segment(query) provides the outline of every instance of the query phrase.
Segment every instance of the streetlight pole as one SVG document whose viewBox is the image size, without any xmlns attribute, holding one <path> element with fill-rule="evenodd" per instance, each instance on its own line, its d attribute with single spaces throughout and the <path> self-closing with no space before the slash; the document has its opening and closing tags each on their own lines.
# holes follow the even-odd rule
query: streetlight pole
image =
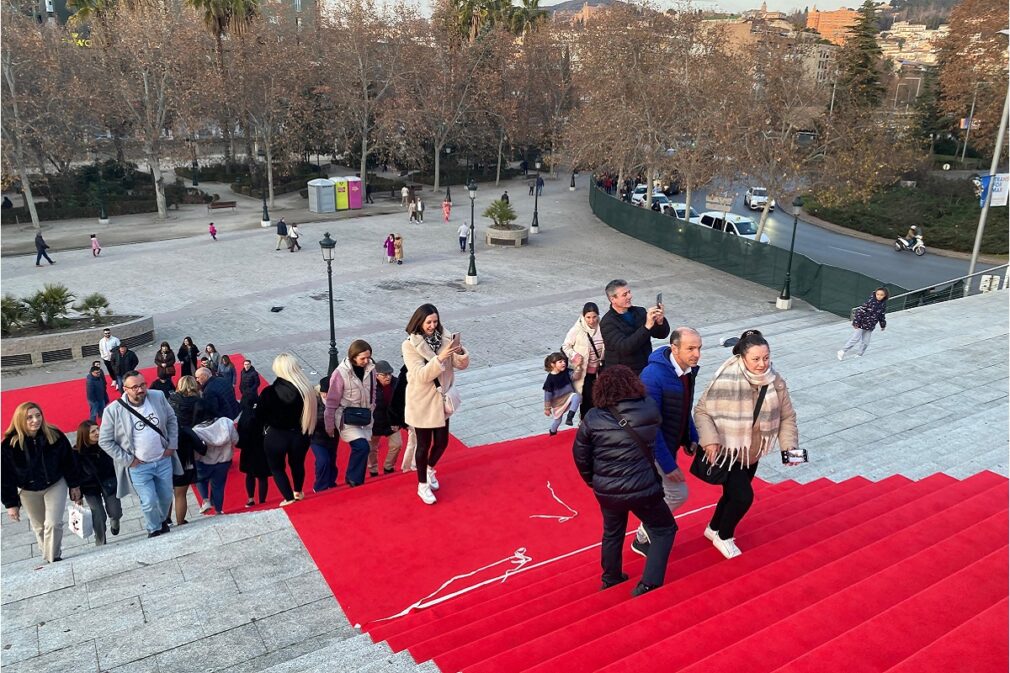
<svg viewBox="0 0 1010 673">
<path fill-rule="evenodd" d="M 966 152 L 970 136 L 971 129 L 973 122 L 974 111 L 976 103 L 978 87 L 985 82 L 977 82 L 974 88 L 972 102 L 967 122 L 967 125 L 964 142 L 964 146 L 962 150 L 961 160 L 962 168 L 964 164 Z"/>
<path fill-rule="evenodd" d="M 541 161 L 537 160 L 535 163 L 536 171 L 536 176 L 534 184 L 534 190 L 535 200 L 533 217 L 531 225 L 531 233 L 535 234 L 539 233 L 538 208 L 538 203 L 540 176 Z"/>
<path fill-rule="evenodd" d="M 980 216 L 968 271 L 968 275 L 974 274 L 980 250 L 981 243 L 985 228 L 994 189 L 998 166 L 1007 129 L 1008 121 L 1008 113 L 1010 113 L 1010 89 L 1008 89 L 1004 104 L 994 151 L 989 172 L 989 180 L 983 205 Z"/>
<path fill-rule="evenodd" d="M 267 197 L 268 181 L 266 164 L 263 165 L 263 179 L 261 185 L 262 207 L 261 227 L 267 228 L 271 225 L 270 215 L 268 210 Z"/>
<path fill-rule="evenodd" d="M 795 241 L 798 222 L 798 215 L 801 210 L 803 205 L 802 197 L 796 196 L 792 203 L 792 209 L 794 217 L 787 266 L 787 270 L 783 288 L 776 302 L 776 308 L 783 310 L 787 310 L 791 308 L 790 282 L 791 280 L 791 268 L 795 245 Z"/>
<path fill-rule="evenodd" d="M 332 269 L 332 264 L 336 243 L 327 231 L 322 239 L 319 243 L 323 258 L 327 266 L 329 310 L 330 343 L 329 352 L 329 358 L 327 372 L 327 376 L 330 376 L 335 369 L 339 366 L 339 361 L 338 352 L 336 346 L 333 292 Z"/>
<path fill-rule="evenodd" d="M 475 200 L 477 189 L 477 184 L 472 178 L 467 188 L 471 203 L 470 240 L 470 247 L 469 266 L 465 281 L 467 285 L 477 285 L 478 280 L 475 262 L 475 249 L 474 245 L 475 239 Z"/>
</svg>

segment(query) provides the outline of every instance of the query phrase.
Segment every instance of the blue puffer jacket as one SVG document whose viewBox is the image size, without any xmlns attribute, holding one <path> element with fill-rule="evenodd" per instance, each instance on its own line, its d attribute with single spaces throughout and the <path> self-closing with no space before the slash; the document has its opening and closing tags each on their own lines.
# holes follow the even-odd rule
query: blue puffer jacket
<svg viewBox="0 0 1010 673">
<path fill-rule="evenodd" d="M 882 329 L 886 329 L 886 319 L 885 314 L 887 301 L 886 297 L 883 301 L 878 300 L 874 292 L 868 300 L 855 311 L 853 326 L 859 329 L 872 331 L 876 326 L 878 321 Z"/>
<path fill-rule="evenodd" d="M 108 405 L 109 400 L 105 378 L 104 376 L 94 377 L 90 373 L 85 377 L 86 389 L 86 398 L 89 404 L 95 403 L 96 404 Z"/>
<path fill-rule="evenodd" d="M 614 416 L 607 409 L 595 408 L 590 410 L 580 424 L 573 447 L 573 457 L 580 474 L 585 482 L 592 487 L 599 502 L 605 507 L 631 503 L 663 495 L 660 478 L 653 465 L 646 457 L 642 449 L 629 432 L 620 426 Z M 659 430 L 660 418 L 659 409 L 651 399 L 647 397 L 617 402 L 616 409 L 632 426 L 645 443 L 651 447 Z"/>
<path fill-rule="evenodd" d="M 694 392 L 684 390 L 683 382 L 678 375 L 670 359 L 671 348 L 667 346 L 655 350 L 649 358 L 649 363 L 641 374 L 641 379 L 649 396 L 656 402 L 660 409 L 662 417 L 661 432 L 657 435 L 654 449 L 656 459 L 666 475 L 677 469 L 676 454 L 682 443 L 681 430 L 683 426 L 684 395 Z M 693 398 L 688 405 L 687 429 L 690 441 L 697 442 L 698 434 L 689 410 L 693 408 Z M 688 372 L 693 386 L 699 369 L 696 365 Z"/>
</svg>

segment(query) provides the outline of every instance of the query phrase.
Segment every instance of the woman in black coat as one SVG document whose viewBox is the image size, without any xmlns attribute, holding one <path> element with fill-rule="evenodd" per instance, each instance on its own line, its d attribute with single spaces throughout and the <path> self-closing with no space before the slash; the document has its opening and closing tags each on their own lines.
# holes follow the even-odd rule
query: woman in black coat
<svg viewBox="0 0 1010 673">
<path fill-rule="evenodd" d="M 203 405 L 200 395 L 199 384 L 193 376 L 185 375 L 180 377 L 175 391 L 168 396 L 168 401 L 176 414 L 179 430 L 178 455 L 183 467 L 183 475 L 173 475 L 174 505 L 177 526 L 187 524 L 186 516 L 188 511 L 188 491 L 196 481 L 196 450 L 203 449 L 202 442 L 191 429 L 203 419 Z"/>
<path fill-rule="evenodd" d="M 631 369 L 621 364 L 603 369 L 593 389 L 594 406 L 582 420 L 573 447 L 574 460 L 581 476 L 592 489 L 600 505 L 603 521 L 601 554 L 603 590 L 626 580 L 628 576 L 622 572 L 622 551 L 630 511 L 643 522 L 651 542 L 646 547 L 646 562 L 641 580 L 631 594 L 638 596 L 662 585 L 677 526 L 665 501 L 659 475 L 654 466 L 653 445 L 661 423 L 660 411 Z M 618 424 L 623 418 L 625 427 Z"/>
<path fill-rule="evenodd" d="M 195 345 L 191 337 L 185 336 L 177 354 L 177 359 L 181 369 L 180 375 L 183 376 L 193 375 L 199 366 L 199 361 L 200 351 Z"/>
<path fill-rule="evenodd" d="M 123 514 L 121 502 L 117 496 L 117 480 L 115 464 L 112 458 L 99 447 L 99 426 L 95 422 L 88 420 L 83 422 L 78 426 L 74 451 L 74 456 L 80 482 L 80 490 L 91 511 L 96 546 L 106 545 L 106 521 L 108 520 L 113 535 L 118 535 L 120 530 L 120 521 Z"/>
<path fill-rule="evenodd" d="M 271 472 L 267 460 L 263 443 L 263 425 L 258 416 L 257 407 L 255 403 L 247 405 L 243 396 L 243 409 L 239 417 L 237 427 L 239 437 L 237 446 L 240 450 L 239 463 L 239 470 L 245 474 L 245 485 L 247 496 L 246 508 L 256 505 L 254 498 L 258 487 L 258 504 L 264 504 L 268 495 L 268 485 Z"/>
</svg>

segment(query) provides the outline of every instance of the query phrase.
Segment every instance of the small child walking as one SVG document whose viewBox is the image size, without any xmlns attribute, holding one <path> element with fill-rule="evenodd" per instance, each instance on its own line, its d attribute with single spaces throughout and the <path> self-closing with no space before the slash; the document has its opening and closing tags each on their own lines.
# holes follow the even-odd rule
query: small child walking
<svg viewBox="0 0 1010 673">
<path fill-rule="evenodd" d="M 210 222 L 208 228 L 208 232 L 213 240 L 217 242 L 217 230 L 213 222 Z"/>
<path fill-rule="evenodd" d="M 403 241 L 402 237 L 397 233 L 394 238 L 394 256 L 397 264 L 402 266 L 404 254 L 403 249 Z"/>
<path fill-rule="evenodd" d="M 300 234 L 297 223 L 293 223 L 288 226 L 289 250 L 291 253 L 301 249 L 302 247 L 299 242 Z"/>
<path fill-rule="evenodd" d="M 383 246 L 385 250 L 386 259 L 387 263 L 393 263 L 395 258 L 396 250 L 394 234 L 390 233 L 384 242 Z"/>
<path fill-rule="evenodd" d="M 569 370 L 567 357 L 562 352 L 554 352 L 547 356 L 544 365 L 548 374 L 543 386 L 544 394 L 544 415 L 553 418 L 549 431 L 550 436 L 555 436 L 564 416 L 566 425 L 572 426 L 574 422 L 575 411 L 581 403 L 581 396 L 575 391 Z M 581 368 L 581 356 L 577 354 L 573 362 L 576 368 Z"/>
<path fill-rule="evenodd" d="M 852 322 L 853 331 L 850 337 L 841 350 L 837 351 L 837 359 L 842 361 L 848 351 L 855 349 L 857 357 L 864 354 L 869 345 L 871 335 L 875 327 L 879 324 L 882 331 L 886 329 L 886 311 L 889 292 L 885 287 L 878 287 L 865 303 L 855 310 Z"/>
<path fill-rule="evenodd" d="M 101 247 L 96 235 L 93 232 L 90 236 L 90 240 L 93 257 L 99 256 L 101 252 Z"/>
</svg>

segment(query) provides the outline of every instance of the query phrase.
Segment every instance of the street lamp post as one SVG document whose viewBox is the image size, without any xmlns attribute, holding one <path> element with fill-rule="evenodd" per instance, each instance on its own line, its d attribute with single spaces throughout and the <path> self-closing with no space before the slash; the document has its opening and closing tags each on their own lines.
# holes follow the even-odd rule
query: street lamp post
<svg viewBox="0 0 1010 673">
<path fill-rule="evenodd" d="M 262 171 L 263 178 L 261 184 L 262 208 L 261 227 L 266 228 L 272 226 L 268 209 L 267 198 L 268 181 L 266 164 L 264 164 Z"/>
<path fill-rule="evenodd" d="M 571 179 L 569 189 L 571 191 L 575 191 L 576 189 L 576 180 L 575 182 L 576 174 L 574 167 L 571 174 Z"/>
<path fill-rule="evenodd" d="M 776 308 L 783 310 L 787 310 L 791 308 L 790 282 L 791 280 L 791 268 L 795 245 L 796 232 L 798 223 L 798 217 L 803 205 L 803 201 L 801 197 L 797 196 L 792 203 L 792 209 L 794 217 L 787 266 L 787 270 L 782 291 L 776 302 Z"/>
<path fill-rule="evenodd" d="M 470 248 L 469 265 L 465 281 L 467 285 L 477 285 L 478 281 L 475 260 L 475 249 L 474 245 L 475 239 L 475 199 L 477 191 L 477 184 L 472 178 L 467 187 L 471 205 L 470 238 Z"/>
<path fill-rule="evenodd" d="M 540 175 L 541 161 L 537 160 L 535 163 L 536 172 L 536 176 L 534 184 L 534 193 L 535 197 L 534 210 L 531 226 L 531 233 L 535 234 L 539 233 L 538 208 L 538 200 Z"/>
<path fill-rule="evenodd" d="M 329 318 L 330 337 L 329 358 L 327 372 L 328 377 L 339 365 L 338 351 L 336 347 L 334 313 L 333 287 L 332 274 L 332 261 L 333 261 L 336 242 L 327 231 L 319 242 L 323 259 L 326 263 L 327 267 L 328 284 Z"/>
</svg>

